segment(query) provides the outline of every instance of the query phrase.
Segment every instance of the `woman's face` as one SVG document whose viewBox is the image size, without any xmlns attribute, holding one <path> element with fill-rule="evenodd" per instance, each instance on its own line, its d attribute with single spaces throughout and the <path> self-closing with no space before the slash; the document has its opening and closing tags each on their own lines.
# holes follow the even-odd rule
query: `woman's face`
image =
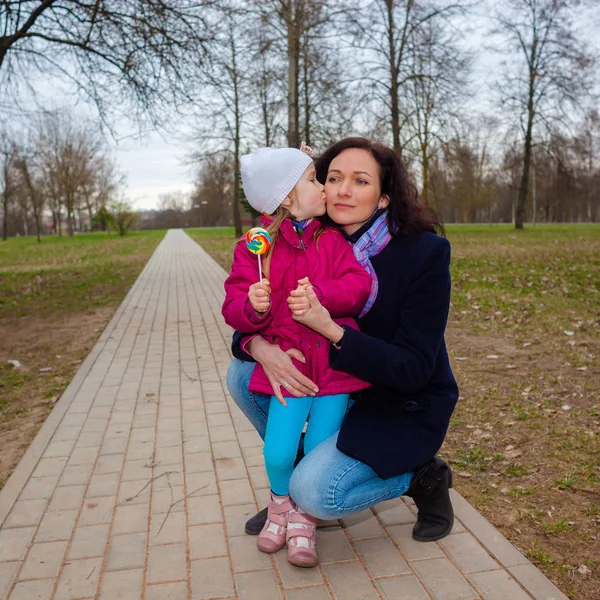
<svg viewBox="0 0 600 600">
<path fill-rule="evenodd" d="M 325 186 L 327 213 L 334 222 L 343 227 L 347 234 L 352 234 L 368 221 L 377 209 L 386 207 L 389 203 L 387 196 L 382 196 L 380 186 L 380 168 L 378 163 L 368 151 L 357 148 L 351 148 L 343 151 L 334 158 L 330 163 Z"/>
</svg>

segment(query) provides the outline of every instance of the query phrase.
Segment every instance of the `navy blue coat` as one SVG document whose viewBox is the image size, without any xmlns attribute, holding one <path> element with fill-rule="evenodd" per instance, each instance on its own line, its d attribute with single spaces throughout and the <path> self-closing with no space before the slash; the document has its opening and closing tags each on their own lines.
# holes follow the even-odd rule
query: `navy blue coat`
<svg viewBox="0 0 600 600">
<path fill-rule="evenodd" d="M 379 255 L 371 259 L 379 281 L 378 295 L 372 309 L 358 321 L 360 332 L 346 327 L 340 351 L 331 346 L 330 355 L 331 367 L 354 375 L 373 384 L 370 388 L 352 394 L 353 403 L 342 423 L 337 445 L 340 451 L 372 467 L 380 477 L 387 478 L 417 469 L 435 456 L 444 441 L 450 418 L 458 398 L 458 389 L 450 367 L 444 336 L 450 301 L 450 245 L 447 240 L 431 233 L 423 233 L 415 237 L 394 238 Z M 233 352 L 236 357 L 248 360 L 248 355 L 241 350 L 238 336 L 234 336 Z"/>
</svg>

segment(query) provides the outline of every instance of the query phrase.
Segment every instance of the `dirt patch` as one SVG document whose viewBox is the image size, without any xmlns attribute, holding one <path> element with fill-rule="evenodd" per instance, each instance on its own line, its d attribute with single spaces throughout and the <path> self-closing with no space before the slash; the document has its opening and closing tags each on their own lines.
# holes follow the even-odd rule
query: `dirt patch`
<svg viewBox="0 0 600 600">
<path fill-rule="evenodd" d="M 500 335 L 470 333 L 456 323 L 450 323 L 447 336 L 453 368 L 460 385 L 461 395 L 442 454 L 454 466 L 456 488 L 492 523 L 570 597 L 589 600 L 597 598 L 600 581 L 599 545 L 600 538 L 600 370 L 594 365 L 578 371 L 555 347 L 565 343 L 562 339 L 551 338 L 519 343 Z M 598 339 L 581 335 L 576 345 L 597 349 Z"/>
<path fill-rule="evenodd" d="M 4 484 L 66 387 L 114 314 L 116 306 L 105 306 L 52 321 L 36 317 L 23 318 L 0 325 L 0 337 L 2 344 L 0 351 L 0 396 L 10 396 L 11 401 L 0 414 L 0 486 Z M 17 360 L 22 364 L 18 369 L 7 363 L 8 360 Z"/>
</svg>

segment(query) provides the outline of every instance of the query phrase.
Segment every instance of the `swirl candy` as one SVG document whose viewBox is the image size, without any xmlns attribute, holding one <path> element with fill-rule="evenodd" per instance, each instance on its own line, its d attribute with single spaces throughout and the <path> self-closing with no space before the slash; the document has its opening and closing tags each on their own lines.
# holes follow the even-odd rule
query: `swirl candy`
<svg viewBox="0 0 600 600">
<path fill-rule="evenodd" d="M 262 282 L 262 274 L 261 255 L 267 253 L 271 246 L 271 237 L 267 230 L 259 227 L 256 227 L 249 230 L 246 234 L 246 246 L 249 251 L 257 255 L 258 259 L 259 273 L 259 278 Z"/>
</svg>

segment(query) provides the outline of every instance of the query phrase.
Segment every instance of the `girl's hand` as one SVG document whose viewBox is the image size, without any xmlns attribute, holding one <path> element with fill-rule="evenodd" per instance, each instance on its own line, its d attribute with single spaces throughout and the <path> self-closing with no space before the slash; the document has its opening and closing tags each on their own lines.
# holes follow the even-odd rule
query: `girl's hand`
<svg viewBox="0 0 600 600">
<path fill-rule="evenodd" d="M 247 348 L 254 359 L 261 364 L 267 377 L 273 388 L 274 394 L 282 405 L 286 407 L 287 403 L 282 394 L 282 387 L 289 393 L 297 397 L 314 395 L 319 392 L 317 386 L 308 378 L 301 373 L 294 365 L 290 357 L 293 357 L 302 362 L 306 362 L 303 355 L 298 349 L 291 349 L 285 352 L 277 345 L 271 344 L 259 335 L 249 341 Z"/>
<path fill-rule="evenodd" d="M 293 290 L 287 300 L 288 304 L 293 316 L 303 316 L 310 308 L 310 304 L 306 292 L 311 283 L 307 277 L 298 281 L 298 286 L 296 290 Z"/>
<path fill-rule="evenodd" d="M 262 281 L 251 285 L 248 292 L 248 297 L 255 312 L 261 314 L 267 312 L 270 306 L 270 294 L 271 292 L 269 280 L 263 278 Z"/>
<path fill-rule="evenodd" d="M 305 294 L 309 306 L 307 311 L 300 315 L 296 314 L 292 311 L 294 320 L 304 324 L 336 344 L 341 339 L 344 333 L 343 328 L 336 324 L 331 317 L 329 311 L 321 304 L 312 287 L 309 285 L 306 290 Z"/>
</svg>

